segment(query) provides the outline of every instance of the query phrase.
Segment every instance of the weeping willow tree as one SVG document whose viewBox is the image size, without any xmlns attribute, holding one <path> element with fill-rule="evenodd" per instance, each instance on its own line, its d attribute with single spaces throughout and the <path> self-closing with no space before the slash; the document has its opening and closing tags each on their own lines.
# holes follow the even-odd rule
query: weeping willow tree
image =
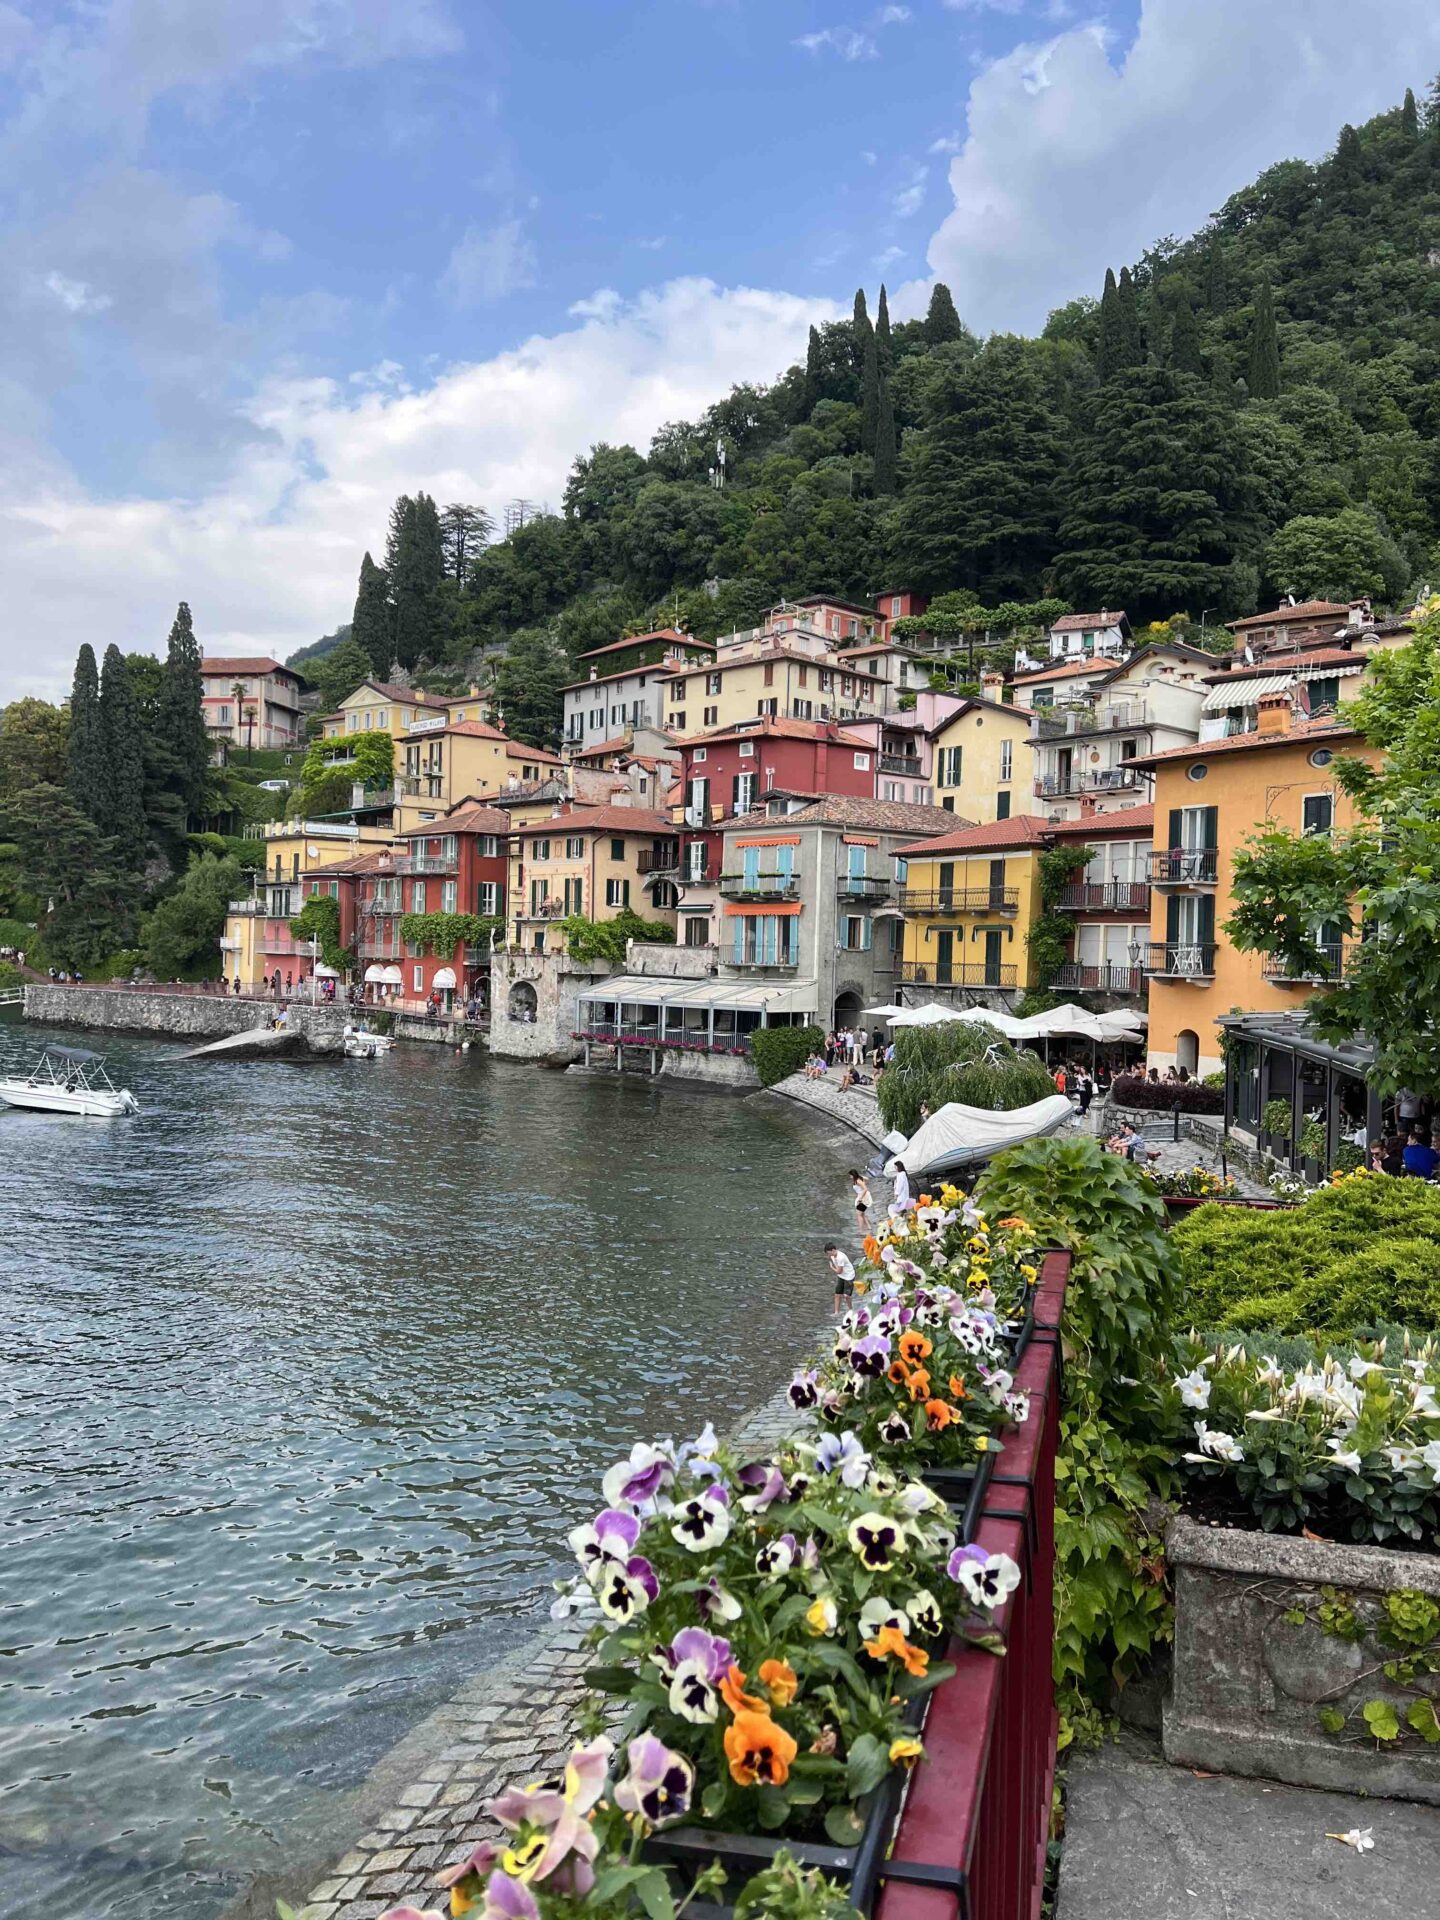
<svg viewBox="0 0 1440 1920">
<path fill-rule="evenodd" d="M 958 1021 L 941 1025 L 896 1029 L 894 1062 L 881 1074 L 877 1090 L 880 1113 L 887 1128 L 911 1135 L 917 1130 L 922 1105 L 934 1112 L 950 1101 L 988 1110 L 1007 1110 L 1030 1104 L 1055 1091 L 1051 1075 L 1034 1052 L 1017 1052 L 996 1030 L 984 1024 Z"/>
</svg>

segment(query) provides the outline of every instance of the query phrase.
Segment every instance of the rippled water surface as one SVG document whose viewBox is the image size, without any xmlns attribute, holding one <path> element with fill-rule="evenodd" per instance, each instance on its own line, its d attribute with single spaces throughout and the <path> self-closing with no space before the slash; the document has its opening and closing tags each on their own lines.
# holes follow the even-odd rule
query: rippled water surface
<svg viewBox="0 0 1440 1920">
<path fill-rule="evenodd" d="M 173 1047 L 125 1040 L 108 1049 L 113 1076 L 140 1096 L 140 1119 L 111 1123 L 0 1113 L 0 1912 L 211 1920 L 251 1879 L 345 1840 L 346 1789 L 462 1679 L 528 1631 L 563 1558 L 563 1538 L 612 1457 L 637 1438 L 734 1418 L 777 1386 L 829 1304 L 821 1242 L 845 1221 L 842 1143 L 778 1104 L 591 1081 L 417 1046 L 379 1063 L 222 1065 L 181 1062 Z M 36 1033 L 0 1024 L 0 1073 L 39 1050 Z"/>
</svg>

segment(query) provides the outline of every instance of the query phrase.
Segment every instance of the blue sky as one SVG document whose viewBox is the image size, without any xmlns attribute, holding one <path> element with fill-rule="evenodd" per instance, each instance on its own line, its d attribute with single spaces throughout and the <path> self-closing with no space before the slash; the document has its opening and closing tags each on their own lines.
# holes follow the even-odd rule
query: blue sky
<svg viewBox="0 0 1440 1920">
<path fill-rule="evenodd" d="M 976 329 L 1026 328 L 1165 232 L 1185 233 L 1261 167 L 1292 153 L 1320 154 L 1344 118 L 1361 119 L 1440 68 L 1440 22 L 1424 0 L 1097 0 L 876 0 L 405 0 L 0 0 L 0 558 L 13 591 L 0 621 L 0 696 L 62 688 L 80 639 L 158 645 L 183 595 L 209 648 L 286 651 L 347 616 L 361 550 L 379 542 L 393 492 L 425 485 L 445 499 L 557 498 L 569 460 L 599 437 L 644 443 L 662 420 L 696 412 L 736 380 L 770 378 L 803 349 L 805 328 L 887 279 L 897 313 L 916 311 L 941 276 Z"/>
</svg>

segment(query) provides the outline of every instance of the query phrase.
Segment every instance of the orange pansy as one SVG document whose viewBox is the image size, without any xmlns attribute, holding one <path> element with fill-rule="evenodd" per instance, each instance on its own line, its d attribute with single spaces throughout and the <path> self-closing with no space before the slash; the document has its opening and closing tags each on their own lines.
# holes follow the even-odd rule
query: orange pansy
<svg viewBox="0 0 1440 1920">
<path fill-rule="evenodd" d="M 929 1430 L 933 1432 L 943 1431 L 955 1418 L 954 1410 L 944 1399 L 932 1398 L 925 1402 L 924 1410 Z"/>
<path fill-rule="evenodd" d="M 901 1661 L 908 1673 L 915 1677 L 922 1677 L 927 1670 L 929 1657 L 927 1653 L 907 1642 L 899 1628 L 886 1624 L 865 1646 L 865 1653 L 873 1659 L 881 1660 L 891 1656 Z"/>
<path fill-rule="evenodd" d="M 909 1370 L 904 1362 L 898 1359 L 892 1362 L 888 1370 L 888 1377 L 891 1382 L 898 1385 L 905 1384 L 908 1378 Z"/>
<path fill-rule="evenodd" d="M 909 1328 L 900 1335 L 898 1343 L 898 1350 L 901 1357 L 912 1366 L 929 1356 L 932 1351 L 932 1343 L 919 1329 Z"/>
<path fill-rule="evenodd" d="M 798 1678 L 787 1661 L 771 1658 L 762 1663 L 758 1671 L 758 1678 L 767 1690 L 774 1705 L 782 1709 L 788 1706 L 794 1698 L 798 1688 Z"/>
<path fill-rule="evenodd" d="M 965 1382 L 958 1375 L 952 1374 L 949 1378 L 949 1391 L 956 1400 L 965 1400 L 968 1396 L 968 1391 Z"/>
<path fill-rule="evenodd" d="M 881 1251 L 880 1242 L 872 1235 L 866 1235 L 863 1240 L 862 1245 L 865 1258 L 873 1263 L 879 1261 Z"/>
<path fill-rule="evenodd" d="M 768 1713 L 768 1703 L 744 1691 L 748 1676 L 733 1662 L 720 1684 L 719 1689 L 723 1700 L 732 1713 L 738 1716 L 746 1712 L 763 1715 Z"/>
<path fill-rule="evenodd" d="M 906 1382 L 912 1402 L 928 1398 L 931 1392 L 931 1379 L 927 1371 L 922 1367 L 917 1367 L 909 1375 Z"/>
<path fill-rule="evenodd" d="M 741 1786 L 763 1784 L 784 1785 L 788 1778 L 790 1766 L 799 1751 L 795 1740 L 772 1720 L 768 1712 L 740 1712 L 724 1733 L 723 1742 L 731 1776 Z"/>
</svg>

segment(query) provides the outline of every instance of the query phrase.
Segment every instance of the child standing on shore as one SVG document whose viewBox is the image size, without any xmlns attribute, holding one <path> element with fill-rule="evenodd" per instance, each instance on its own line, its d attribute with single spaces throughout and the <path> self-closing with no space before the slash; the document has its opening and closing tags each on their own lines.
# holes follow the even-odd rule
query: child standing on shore
<svg viewBox="0 0 1440 1920">
<path fill-rule="evenodd" d="M 834 1277 L 834 1300 L 833 1311 L 837 1315 L 845 1311 L 848 1301 L 854 1295 L 855 1268 L 848 1256 L 834 1243 L 827 1243 L 825 1250 L 830 1268 Z"/>
<path fill-rule="evenodd" d="M 867 1181 L 861 1172 L 851 1169 L 848 1176 L 851 1182 L 858 1231 L 862 1239 L 870 1233 L 869 1210 L 873 1203 L 872 1197 Z"/>
</svg>

